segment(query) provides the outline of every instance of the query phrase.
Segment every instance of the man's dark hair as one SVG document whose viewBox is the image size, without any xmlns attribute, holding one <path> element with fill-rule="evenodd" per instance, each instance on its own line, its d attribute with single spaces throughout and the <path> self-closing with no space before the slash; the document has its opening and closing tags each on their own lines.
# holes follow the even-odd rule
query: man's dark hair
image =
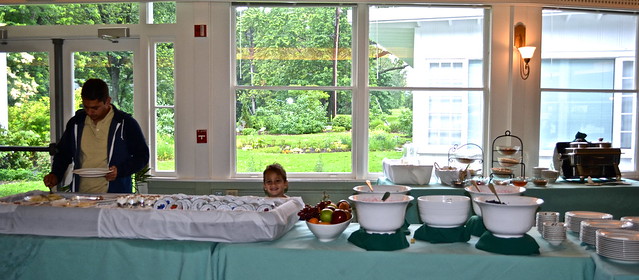
<svg viewBox="0 0 639 280">
<path fill-rule="evenodd" d="M 102 102 L 106 102 L 109 95 L 109 89 L 107 83 L 100 79 L 89 79 L 83 84 L 81 92 L 81 98 L 88 100 L 98 100 Z"/>
</svg>

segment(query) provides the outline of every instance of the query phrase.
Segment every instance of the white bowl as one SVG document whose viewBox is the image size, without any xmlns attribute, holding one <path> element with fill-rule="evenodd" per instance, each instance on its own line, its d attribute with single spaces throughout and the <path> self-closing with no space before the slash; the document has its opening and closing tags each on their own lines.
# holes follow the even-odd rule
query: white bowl
<svg viewBox="0 0 639 280">
<path fill-rule="evenodd" d="M 353 202 L 355 206 L 356 215 L 361 227 L 365 229 L 367 233 L 382 234 L 392 234 L 404 224 L 406 209 L 409 203 L 414 199 L 412 196 L 401 194 L 391 194 L 386 201 L 381 201 L 382 194 L 370 194 L 358 194 L 349 196 L 349 200 Z"/>
<path fill-rule="evenodd" d="M 404 194 L 408 193 L 411 189 L 410 187 L 402 185 L 374 185 L 372 186 L 374 191 L 372 192 L 371 192 L 370 188 L 366 185 L 361 185 L 353 188 L 353 190 L 359 194 L 372 193 L 385 194 L 383 193 L 388 192 L 392 194 Z"/>
<path fill-rule="evenodd" d="M 466 196 L 454 195 L 430 195 L 418 197 L 418 204 L 420 219 L 430 227 L 441 228 L 452 228 L 461 226 L 466 222 L 469 216 L 470 208 L 470 198 Z"/>
<path fill-rule="evenodd" d="M 498 185 L 494 184 L 495 189 L 498 194 L 502 197 L 509 196 L 518 196 L 525 192 L 526 188 L 524 187 L 518 187 L 510 185 Z M 471 196 L 471 199 L 478 197 L 489 197 L 495 199 L 497 198 L 494 195 L 490 190 L 487 185 L 478 185 L 481 192 L 477 191 L 474 186 L 468 186 L 464 188 Z M 481 209 L 477 203 L 473 199 L 472 202 L 473 210 L 475 214 L 481 217 L 482 215 Z"/>
<path fill-rule="evenodd" d="M 306 222 L 309 229 L 316 237 L 319 241 L 324 242 L 329 242 L 337 239 L 348 226 L 351 222 L 352 218 L 347 221 L 337 224 L 317 224 Z"/>
<path fill-rule="evenodd" d="M 535 223 L 535 215 L 537 208 L 544 202 L 541 198 L 521 196 L 500 196 L 501 200 L 504 204 L 485 202 L 496 200 L 494 197 L 479 197 L 473 198 L 473 201 L 478 203 L 481 209 L 482 213 L 483 222 L 487 230 L 497 237 L 506 238 L 516 238 L 521 237 L 532 228 Z"/>
<path fill-rule="evenodd" d="M 541 173 L 541 177 L 547 179 L 549 184 L 551 184 L 555 183 L 558 178 L 559 174 L 559 171 L 553 170 L 542 170 Z"/>
</svg>

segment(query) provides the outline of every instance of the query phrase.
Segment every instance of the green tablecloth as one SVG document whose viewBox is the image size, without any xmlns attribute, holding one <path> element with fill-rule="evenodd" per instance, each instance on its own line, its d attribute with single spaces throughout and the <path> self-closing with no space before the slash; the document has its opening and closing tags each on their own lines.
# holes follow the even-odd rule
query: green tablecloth
<svg viewBox="0 0 639 280">
<path fill-rule="evenodd" d="M 639 203 L 636 202 L 639 195 L 639 182 L 630 180 L 625 180 L 633 185 L 620 185 L 586 186 L 584 184 L 561 181 L 544 187 L 537 187 L 530 183 L 526 187 L 527 189 L 523 195 L 541 198 L 545 201 L 538 211 L 554 211 L 562 213 L 560 219 L 563 220 L 564 213 L 568 211 L 594 211 L 608 213 L 612 214 L 616 220 L 624 216 L 639 216 Z M 409 185 L 412 189 L 410 193 L 416 199 L 409 204 L 407 209 L 406 218 L 409 223 L 413 224 L 422 222 L 419 216 L 417 204 L 417 197 L 427 195 L 463 195 L 470 196 L 461 188 L 453 188 L 435 183 L 431 180 L 431 185 Z M 394 183 L 383 177 L 378 179 L 377 184 L 384 185 L 389 185 Z"/>
<path fill-rule="evenodd" d="M 467 243 L 432 244 L 424 241 L 416 241 L 405 249 L 394 251 L 367 251 L 349 243 L 347 239 L 350 234 L 359 228 L 359 224 L 352 224 L 337 240 L 326 243 L 319 242 L 307 228 L 304 223 L 297 223 L 295 228 L 279 240 L 268 242 L 237 244 L 220 243 L 215 249 L 214 257 L 217 261 L 214 269 L 215 279 L 344 279 L 510 279 L 593 279 L 595 265 L 588 252 L 582 249 L 579 245 L 567 242 L 556 248 L 541 239 L 535 228 L 528 233 L 538 239 L 541 254 L 536 256 L 513 256 L 490 253 L 474 248 L 478 238 L 474 237 Z M 411 233 L 421 225 L 410 225 Z"/>
<path fill-rule="evenodd" d="M 124 239 L 79 238 L 20 235 L 0 235 L 0 279 L 10 279 L 14 280 L 27 279 L 63 279 L 68 280 L 79 279 L 149 279 L 153 280 L 166 279 L 213 279 L 214 260 L 212 256 L 216 243 L 191 241 Z"/>
<path fill-rule="evenodd" d="M 189 241 L 127 239 L 57 237 L 0 234 L 0 279 L 153 279 L 218 279 L 222 280 L 267 279 L 420 279 L 550 279 L 639 280 L 639 265 L 618 263 L 597 255 L 594 249 L 581 244 L 577 234 L 568 233 L 568 239 L 558 246 L 551 245 L 540 237 L 535 227 L 528 232 L 539 245 L 540 254 L 531 256 L 516 256 L 495 254 L 474 248 L 479 237 L 473 237 L 467 242 L 434 244 L 417 240 L 405 249 L 394 251 L 367 251 L 348 242 L 348 235 L 360 228 L 359 224 L 353 224 L 335 241 L 324 243 L 318 241 L 302 222 L 298 222 L 291 231 L 278 240 L 267 242 L 245 243 L 220 243 Z M 413 234 L 422 224 L 412 224 L 409 228 Z M 409 241 L 413 235 L 407 235 Z"/>
</svg>

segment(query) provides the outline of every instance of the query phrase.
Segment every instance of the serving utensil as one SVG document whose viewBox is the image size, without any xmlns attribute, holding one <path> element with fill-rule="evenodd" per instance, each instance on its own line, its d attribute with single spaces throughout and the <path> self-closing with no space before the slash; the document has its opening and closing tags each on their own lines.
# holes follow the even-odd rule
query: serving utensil
<svg viewBox="0 0 639 280">
<path fill-rule="evenodd" d="M 491 191 L 496 197 L 499 203 L 502 204 L 503 204 L 497 193 L 493 184 L 494 183 L 488 183 L 488 187 Z"/>
<path fill-rule="evenodd" d="M 478 192 L 482 192 L 481 191 L 476 182 L 477 181 L 471 180 L 472 185 L 475 187 Z M 494 185 L 493 188 L 494 190 Z"/>
<path fill-rule="evenodd" d="M 390 196 L 390 192 L 385 192 L 382 197 L 382 201 L 383 201 L 387 200 Z"/>
<path fill-rule="evenodd" d="M 374 192 L 374 190 L 371 184 L 370 180 L 366 180 L 366 183 L 369 188 L 371 192 Z"/>
</svg>

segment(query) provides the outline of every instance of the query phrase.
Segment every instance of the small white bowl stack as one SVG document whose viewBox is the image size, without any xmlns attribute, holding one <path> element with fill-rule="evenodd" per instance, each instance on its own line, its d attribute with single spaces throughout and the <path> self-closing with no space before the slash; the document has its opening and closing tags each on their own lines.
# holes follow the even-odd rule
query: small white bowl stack
<svg viewBox="0 0 639 280">
<path fill-rule="evenodd" d="M 558 212 L 541 211 L 536 213 L 536 224 L 535 224 L 539 233 L 543 233 L 543 229 L 545 221 L 546 222 L 559 222 L 559 219 L 560 213 Z"/>
<path fill-rule="evenodd" d="M 600 229 L 596 231 L 596 252 L 600 255 L 616 261 L 627 263 L 639 263 L 639 231 L 620 229 Z"/>
<path fill-rule="evenodd" d="M 627 221 L 633 223 L 633 225 L 630 229 L 634 230 L 639 231 L 639 216 L 626 216 L 619 219 L 622 221 Z"/>
<path fill-rule="evenodd" d="M 556 246 L 562 243 L 566 238 L 566 228 L 565 223 L 561 222 L 553 222 L 547 221 L 542 224 L 543 226 L 542 237 L 550 243 Z"/>
<path fill-rule="evenodd" d="M 580 232 L 580 241 L 581 241 L 589 245 L 596 246 L 596 231 L 599 229 L 628 229 L 634 225 L 630 222 L 625 222 L 618 220 L 585 220 L 581 221 Z"/>
<path fill-rule="evenodd" d="M 569 211 L 565 213 L 565 223 L 569 230 L 576 233 L 579 233 L 581 228 L 581 221 L 588 220 L 610 220 L 614 218 L 611 214 L 598 212 L 584 211 Z"/>
</svg>

